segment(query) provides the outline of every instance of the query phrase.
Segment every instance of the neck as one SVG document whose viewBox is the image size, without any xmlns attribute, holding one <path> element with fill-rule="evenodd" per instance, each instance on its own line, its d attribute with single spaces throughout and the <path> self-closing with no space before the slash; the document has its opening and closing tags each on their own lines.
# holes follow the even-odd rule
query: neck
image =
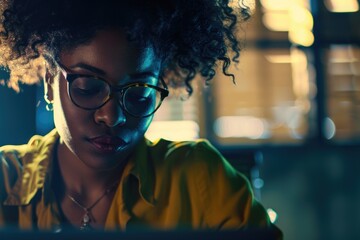
<svg viewBox="0 0 360 240">
<path fill-rule="evenodd" d="M 59 184 L 61 183 L 62 187 L 62 192 L 80 195 L 85 197 L 95 195 L 97 196 L 108 188 L 114 185 L 114 183 L 119 181 L 121 177 L 125 164 L 120 164 L 114 168 L 103 170 L 98 170 L 88 166 L 74 155 L 67 147 L 64 143 L 59 143 L 56 155 L 57 159 L 55 168 L 54 168 L 57 172 Z"/>
</svg>

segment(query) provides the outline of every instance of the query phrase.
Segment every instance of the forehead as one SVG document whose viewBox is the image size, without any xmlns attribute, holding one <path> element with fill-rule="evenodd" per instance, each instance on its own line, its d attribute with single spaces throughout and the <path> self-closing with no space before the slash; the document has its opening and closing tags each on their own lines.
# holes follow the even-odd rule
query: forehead
<svg viewBox="0 0 360 240">
<path fill-rule="evenodd" d="M 90 41 L 85 44 L 79 45 L 74 48 L 60 52 L 60 58 L 63 64 L 70 68 L 80 63 L 89 65 L 99 69 L 103 70 L 105 77 L 116 78 L 123 77 L 127 75 L 141 72 L 150 71 L 158 75 L 160 68 L 160 59 L 155 55 L 154 50 L 151 46 L 141 47 L 134 42 L 128 40 L 125 32 L 111 29 L 112 30 L 103 30 L 98 32 Z"/>
</svg>

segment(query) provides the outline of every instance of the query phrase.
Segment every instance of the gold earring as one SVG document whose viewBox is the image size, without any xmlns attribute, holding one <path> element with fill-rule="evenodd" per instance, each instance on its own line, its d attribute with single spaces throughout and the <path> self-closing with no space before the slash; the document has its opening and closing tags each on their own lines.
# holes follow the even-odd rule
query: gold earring
<svg viewBox="0 0 360 240">
<path fill-rule="evenodd" d="M 45 93 L 44 98 L 46 102 L 46 106 L 45 107 L 47 111 L 53 111 L 53 101 L 51 101 L 48 99 L 48 95 L 46 94 Z"/>
<path fill-rule="evenodd" d="M 47 111 L 53 111 L 53 103 L 52 102 L 48 102 L 46 105 L 46 107 L 45 107 Z"/>
</svg>

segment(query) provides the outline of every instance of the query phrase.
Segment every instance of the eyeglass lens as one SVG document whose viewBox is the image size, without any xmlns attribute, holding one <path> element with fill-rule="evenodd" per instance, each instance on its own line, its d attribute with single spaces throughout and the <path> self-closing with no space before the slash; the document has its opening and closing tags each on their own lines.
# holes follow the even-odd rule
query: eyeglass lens
<svg viewBox="0 0 360 240">
<path fill-rule="evenodd" d="M 150 115 L 158 108 L 161 103 L 161 93 L 157 90 L 148 86 L 136 85 L 126 87 L 122 90 L 116 92 L 117 98 L 124 110 L 130 114 L 137 117 L 142 117 Z M 97 79 L 85 77 L 77 77 L 70 85 L 70 96 L 73 102 L 80 107 L 87 109 L 96 109 L 100 107 L 109 100 L 111 92 L 111 88 L 109 84 L 104 81 Z"/>
</svg>

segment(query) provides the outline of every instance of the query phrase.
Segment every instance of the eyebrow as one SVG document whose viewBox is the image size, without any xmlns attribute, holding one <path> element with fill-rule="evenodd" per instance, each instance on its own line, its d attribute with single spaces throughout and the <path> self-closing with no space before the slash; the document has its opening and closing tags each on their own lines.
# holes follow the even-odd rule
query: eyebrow
<svg viewBox="0 0 360 240">
<path fill-rule="evenodd" d="M 71 66 L 71 68 L 76 68 L 76 67 L 80 68 L 85 69 L 94 73 L 98 75 L 105 76 L 106 74 L 106 72 L 105 71 L 101 69 L 90 65 L 85 63 L 83 63 L 81 62 Z M 142 78 L 151 77 L 158 78 L 158 74 L 157 76 L 154 72 L 149 71 L 146 71 L 142 72 L 138 72 L 127 75 L 132 79 Z"/>
<path fill-rule="evenodd" d="M 70 66 L 70 68 L 81 68 L 92 72 L 96 74 L 104 76 L 105 75 L 106 75 L 105 71 L 102 70 L 102 69 L 83 63 L 81 62 Z"/>
</svg>

